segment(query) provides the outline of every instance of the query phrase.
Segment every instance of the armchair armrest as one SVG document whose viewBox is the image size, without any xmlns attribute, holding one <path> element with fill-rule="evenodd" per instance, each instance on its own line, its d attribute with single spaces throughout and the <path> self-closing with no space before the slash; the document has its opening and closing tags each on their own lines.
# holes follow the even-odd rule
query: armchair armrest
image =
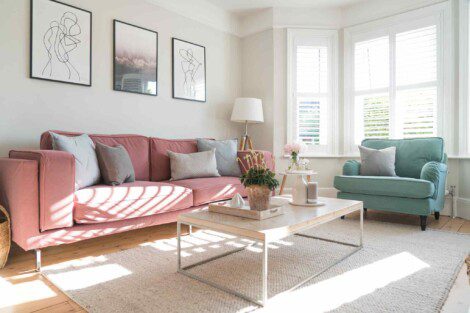
<svg viewBox="0 0 470 313">
<path fill-rule="evenodd" d="M 39 226 L 41 231 L 73 226 L 73 214 L 75 183 L 75 160 L 72 154 L 66 152 L 50 150 L 31 150 L 29 151 L 10 151 L 10 159 L 32 160 L 37 162 L 38 171 L 39 193 Z M 23 192 L 28 192 L 28 190 L 23 190 Z M 19 185 L 18 188 L 23 188 Z"/>
<path fill-rule="evenodd" d="M 447 173 L 447 164 L 432 161 L 425 164 L 421 171 L 420 177 L 421 179 L 429 181 L 433 183 L 435 187 L 435 191 L 433 197 L 434 200 L 440 197 L 444 198 L 444 194 L 445 184 Z"/>
<path fill-rule="evenodd" d="M 360 171 L 361 163 L 355 160 L 347 160 L 343 166 L 343 175 L 350 176 L 356 176 L 360 175 Z"/>
<path fill-rule="evenodd" d="M 243 151 L 238 151 L 237 153 L 239 161 L 239 163 L 238 161 L 240 169 L 244 174 L 246 168 L 248 167 L 247 163 L 245 159 L 246 156 L 255 153 L 259 153 L 263 155 L 265 163 L 270 170 L 274 172 L 275 170 L 275 164 L 274 159 L 271 152 L 267 151 L 257 150 L 245 150 Z"/>
</svg>

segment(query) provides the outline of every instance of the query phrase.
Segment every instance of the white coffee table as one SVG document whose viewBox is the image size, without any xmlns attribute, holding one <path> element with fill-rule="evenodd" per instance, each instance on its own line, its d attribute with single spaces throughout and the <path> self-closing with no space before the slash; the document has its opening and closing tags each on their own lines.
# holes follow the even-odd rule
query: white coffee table
<svg viewBox="0 0 470 313">
<path fill-rule="evenodd" d="M 268 299 L 268 243 L 293 235 L 296 235 L 356 247 L 353 251 L 321 271 L 304 279 L 288 290 L 297 288 L 345 259 L 362 248 L 363 242 L 363 203 L 358 201 L 330 198 L 319 198 L 326 205 L 318 207 L 311 207 L 293 206 L 288 204 L 289 198 L 285 197 L 273 197 L 271 203 L 283 203 L 285 211 L 283 215 L 260 221 L 210 212 L 206 210 L 178 215 L 177 224 L 177 268 L 178 272 L 259 305 L 264 306 Z M 252 240 L 256 244 L 261 244 L 263 250 L 262 273 L 262 293 L 260 299 L 254 299 L 242 293 L 196 275 L 187 270 L 228 255 L 244 250 L 246 247 L 239 248 L 189 265 L 182 266 L 181 257 L 181 225 L 193 226 L 198 228 L 211 230 Z M 314 227 L 341 217 L 345 215 L 356 211 L 360 212 L 359 226 L 360 236 L 358 244 L 354 244 L 333 240 L 326 238 L 321 238 L 299 233 Z"/>
</svg>

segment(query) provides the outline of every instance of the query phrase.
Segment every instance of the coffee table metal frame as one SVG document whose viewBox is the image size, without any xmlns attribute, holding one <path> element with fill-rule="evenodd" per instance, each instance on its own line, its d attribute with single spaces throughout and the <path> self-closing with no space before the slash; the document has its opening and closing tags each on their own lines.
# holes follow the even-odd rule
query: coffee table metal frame
<svg viewBox="0 0 470 313">
<path fill-rule="evenodd" d="M 202 226 L 192 222 L 185 222 L 177 221 L 177 272 L 221 290 L 261 306 L 266 306 L 268 299 L 268 246 L 270 242 L 265 240 L 264 241 L 214 229 L 206 226 Z M 261 278 L 262 286 L 261 299 L 255 299 L 240 292 L 204 278 L 187 271 L 197 266 L 202 265 L 215 260 L 244 250 L 247 248 L 257 244 L 261 244 L 263 251 L 262 255 Z M 248 239 L 254 242 L 250 244 L 191 264 L 182 267 L 181 256 L 181 225 L 188 225 L 190 230 L 188 237 L 192 235 L 192 227 L 211 230 Z M 309 276 L 283 292 L 289 292 L 299 287 L 307 282 L 323 273 L 332 267 L 338 264 L 363 248 L 363 210 L 360 208 L 360 216 L 359 223 L 360 233 L 359 244 L 354 244 L 325 238 L 317 237 L 300 233 L 295 233 L 294 235 L 312 239 L 325 241 L 354 247 L 355 249 L 327 267 L 316 273 Z M 302 230 L 306 230 L 318 226 L 319 224 L 308 227 Z M 321 223 L 328 223 L 336 218 Z"/>
</svg>

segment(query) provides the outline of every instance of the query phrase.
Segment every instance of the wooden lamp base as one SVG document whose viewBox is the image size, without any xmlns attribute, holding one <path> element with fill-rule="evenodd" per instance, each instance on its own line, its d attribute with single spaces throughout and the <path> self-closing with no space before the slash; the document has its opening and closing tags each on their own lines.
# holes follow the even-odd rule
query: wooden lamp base
<svg viewBox="0 0 470 313">
<path fill-rule="evenodd" d="M 253 144 L 251 138 L 247 135 L 245 135 L 241 138 L 239 150 L 243 151 L 246 150 L 253 150 Z"/>
</svg>

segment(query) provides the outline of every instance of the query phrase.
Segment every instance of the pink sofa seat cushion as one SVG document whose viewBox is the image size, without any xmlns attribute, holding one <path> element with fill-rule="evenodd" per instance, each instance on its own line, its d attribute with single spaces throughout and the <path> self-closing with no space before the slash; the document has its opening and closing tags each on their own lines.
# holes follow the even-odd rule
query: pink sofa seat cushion
<svg viewBox="0 0 470 313">
<path fill-rule="evenodd" d="M 150 180 L 150 166 L 149 157 L 150 153 L 149 142 L 149 138 L 141 135 L 111 135 L 89 134 L 90 138 L 96 143 L 97 142 L 110 146 L 122 145 L 127 150 L 135 171 L 136 180 Z M 41 149 L 52 149 L 52 140 L 49 132 L 44 132 L 41 136 L 41 142 L 40 140 Z M 58 131 L 53 130 L 52 132 L 68 136 L 74 136 L 81 135 L 81 133 Z"/>
<path fill-rule="evenodd" d="M 178 153 L 193 153 L 198 152 L 197 143 L 196 139 L 181 139 L 175 140 L 156 138 L 150 138 L 150 154 L 151 172 L 150 179 L 153 181 L 165 181 L 171 179 L 170 160 L 167 154 L 167 151 L 170 151 Z"/>
<path fill-rule="evenodd" d="M 226 200 L 232 198 L 236 193 L 240 193 L 244 198 L 246 194 L 245 188 L 237 177 L 210 177 L 208 178 L 198 178 L 174 181 L 171 181 L 172 184 L 185 187 L 190 189 L 193 191 L 194 205 L 196 206 L 222 200 Z"/>
<path fill-rule="evenodd" d="M 75 192 L 74 203 L 74 219 L 76 223 L 83 224 L 108 222 L 146 216 L 167 212 L 189 208 L 193 205 L 193 196 L 191 190 L 182 186 L 178 186 L 167 183 L 142 181 L 130 182 L 118 186 L 98 185 L 85 188 Z"/>
</svg>

